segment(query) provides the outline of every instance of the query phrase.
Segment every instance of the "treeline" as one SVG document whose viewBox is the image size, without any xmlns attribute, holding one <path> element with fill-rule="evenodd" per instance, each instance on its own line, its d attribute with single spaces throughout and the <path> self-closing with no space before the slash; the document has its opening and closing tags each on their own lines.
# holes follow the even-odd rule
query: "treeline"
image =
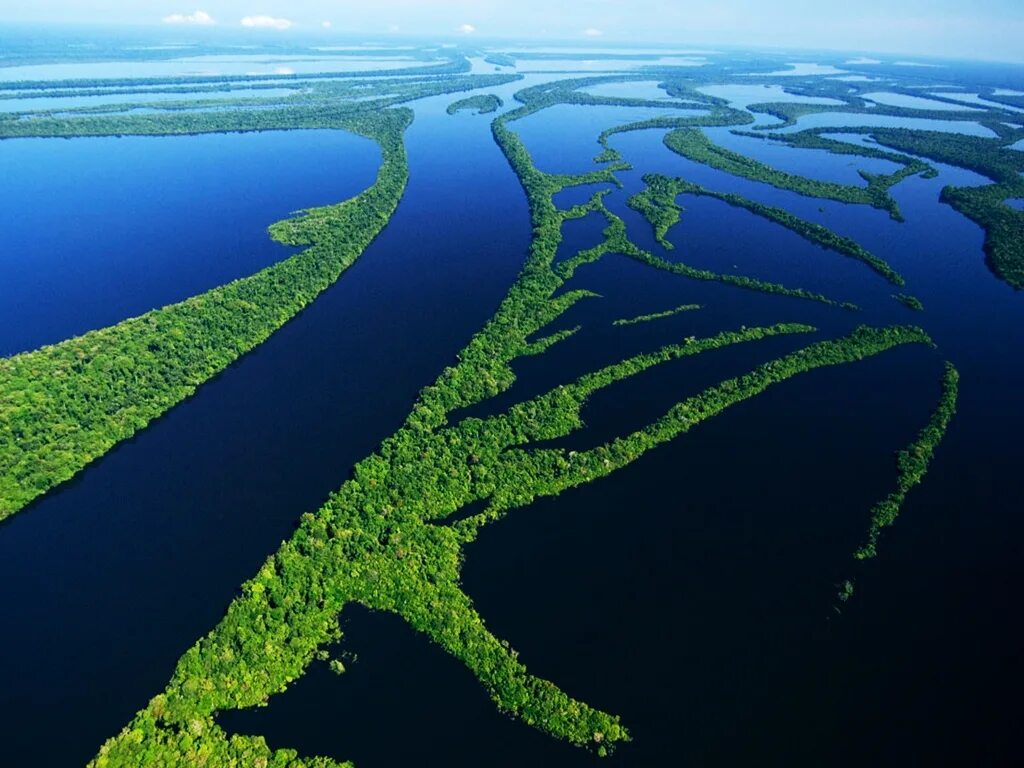
<svg viewBox="0 0 1024 768">
<path fill-rule="evenodd" d="M 283 87 L 300 87 L 303 83 L 299 81 L 285 83 L 261 82 L 245 83 L 223 83 L 168 86 L 140 87 L 96 87 L 63 89 L 55 88 L 33 91 L 0 92 L 0 99 L 25 100 L 44 98 L 76 98 L 100 96 L 158 94 L 171 93 L 189 94 L 194 93 L 229 92 L 240 90 L 260 90 L 279 89 Z"/>
<path fill-rule="evenodd" d="M 893 294 L 893 298 L 908 308 L 917 311 L 923 311 L 924 307 L 923 303 L 915 296 L 904 293 Z"/>
</svg>

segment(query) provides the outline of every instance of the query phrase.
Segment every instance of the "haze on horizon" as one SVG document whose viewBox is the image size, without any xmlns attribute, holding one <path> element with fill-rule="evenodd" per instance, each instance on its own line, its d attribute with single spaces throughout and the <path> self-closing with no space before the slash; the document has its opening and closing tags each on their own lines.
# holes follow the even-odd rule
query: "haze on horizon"
<svg viewBox="0 0 1024 768">
<path fill-rule="evenodd" d="M 506 37 L 543 41 L 575 40 L 597 44 L 741 46 L 870 52 L 1024 62 L 1024 3 L 1018 0 L 924 0 L 837 2 L 833 0 L 778 0 L 772 4 L 757 0 L 676 1 L 656 0 L 514 0 L 375 0 L 371 5 L 364 2 L 316 0 L 138 0 L 34 0 L 31 4 L 0 0 L 0 23 L 147 25 L 287 35 L 302 33 L 456 36 L 480 39 Z"/>
</svg>

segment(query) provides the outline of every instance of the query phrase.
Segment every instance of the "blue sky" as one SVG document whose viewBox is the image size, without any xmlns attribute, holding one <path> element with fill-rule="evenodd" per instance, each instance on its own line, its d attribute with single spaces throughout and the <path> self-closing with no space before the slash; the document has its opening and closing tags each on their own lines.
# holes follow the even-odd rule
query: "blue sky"
<svg viewBox="0 0 1024 768">
<path fill-rule="evenodd" d="M 310 30 L 333 33 L 450 35 L 589 40 L 611 43 L 694 45 L 739 45 L 872 51 L 1024 62 L 1024 0 L 701 0 L 386 0 L 29 0 L 0 0 L 0 22 L 89 22 L 105 24 L 161 24 L 243 30 L 265 28 L 287 36 Z"/>
</svg>

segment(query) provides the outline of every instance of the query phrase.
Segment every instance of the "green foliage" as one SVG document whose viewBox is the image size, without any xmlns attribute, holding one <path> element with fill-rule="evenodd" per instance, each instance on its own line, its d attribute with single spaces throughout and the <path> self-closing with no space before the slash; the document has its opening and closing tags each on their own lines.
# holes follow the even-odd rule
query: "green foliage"
<svg viewBox="0 0 1024 768">
<path fill-rule="evenodd" d="M 298 530 L 244 587 L 219 625 L 182 658 L 154 716 L 153 707 L 142 710 L 125 730 L 106 745 L 95 766 L 140 765 L 144 755 L 159 755 L 164 764 L 185 765 L 194 751 L 196 730 L 210 741 L 203 744 L 213 753 L 241 760 L 250 743 L 229 741 L 212 720 L 217 710 L 261 705 L 303 673 L 320 646 L 338 639 L 337 614 L 350 602 L 398 614 L 466 664 L 481 681 L 499 707 L 556 736 L 606 753 L 629 736 L 617 718 L 569 698 L 552 684 L 529 675 L 514 651 L 491 634 L 458 585 L 462 546 L 474 538 L 480 527 L 537 498 L 556 494 L 607 475 L 724 410 L 804 371 L 856 361 L 906 343 L 928 343 L 927 335 L 915 328 L 858 329 L 845 338 L 815 343 L 680 402 L 647 427 L 583 453 L 529 446 L 565 435 L 581 427 L 580 410 L 592 393 L 666 361 L 772 336 L 812 331 L 808 326 L 782 325 L 723 333 L 670 346 L 611 365 L 487 419 L 429 426 L 414 417 L 373 455 L 356 466 L 353 476 L 315 515 L 304 515 Z M 485 511 L 447 526 L 435 522 L 479 499 L 488 501 Z M 463 401 L 463 380 L 446 374 L 434 386 Z M 292 766 L 293 754 L 276 753 L 270 757 Z"/>
<path fill-rule="evenodd" d="M 618 162 L 622 160 L 620 153 L 614 149 L 605 147 L 599 154 L 594 157 L 594 162 L 600 164 L 615 162 Z"/>
<path fill-rule="evenodd" d="M 928 167 L 908 159 L 898 175 L 868 176 L 866 189 L 818 182 L 782 173 L 710 144 L 697 127 L 750 123 L 752 116 L 696 91 L 697 81 L 665 69 L 665 91 L 708 111 L 698 116 L 660 118 L 613 127 L 599 135 L 601 168 L 584 174 L 548 174 L 537 169 L 511 123 L 555 104 L 679 107 L 681 103 L 593 96 L 578 89 L 602 82 L 651 78 L 651 72 L 546 83 L 515 94 L 522 106 L 493 120 L 493 136 L 524 186 L 534 233 L 526 263 L 494 315 L 419 397 L 402 427 L 364 460 L 315 513 L 303 515 L 295 532 L 243 587 L 217 626 L 182 656 L 166 688 L 103 746 L 91 765 L 99 767 L 227 765 L 327 768 L 337 762 L 269 748 L 262 738 L 225 734 L 214 718 L 224 710 L 266 705 L 320 658 L 340 675 L 344 664 L 326 658 L 325 648 L 340 637 L 338 615 L 351 603 L 396 614 L 472 670 L 498 708 L 551 735 L 605 756 L 631 736 L 618 717 L 572 698 L 552 683 L 530 674 L 510 645 L 493 635 L 460 586 L 463 547 L 486 525 L 532 502 L 605 477 L 727 409 L 801 373 L 857 361 L 906 344 L 931 344 L 921 328 L 859 328 L 844 338 L 818 341 L 684 399 L 646 426 L 581 453 L 548 445 L 582 428 L 581 410 L 592 394 L 670 361 L 775 337 L 812 333 L 812 326 L 786 323 L 689 338 L 613 363 L 485 419 L 457 417 L 460 410 L 510 389 L 515 379 L 512 362 L 550 350 L 578 329 L 543 332 L 569 308 L 595 294 L 567 286 L 579 268 L 616 253 L 670 274 L 850 308 L 819 294 L 738 275 L 719 274 L 659 258 L 631 242 L 624 222 L 603 203 L 606 189 L 568 210 L 557 210 L 552 196 L 569 186 L 619 183 L 615 173 L 628 167 L 607 140 L 623 130 L 675 129 L 669 140 L 709 165 L 815 196 L 872 204 L 898 216 L 887 189 L 900 178 Z M 375 185 L 350 201 L 309 210 L 269 228 L 276 241 L 307 249 L 261 272 L 179 303 L 63 343 L 0 361 L 0 517 L 66 478 L 193 392 L 203 382 L 260 342 L 339 277 L 387 222 L 404 189 L 408 171 L 401 137 L 412 114 L 384 108 L 427 95 L 464 91 L 508 82 L 516 76 L 428 77 L 420 67 L 402 81 L 325 79 L 262 109 L 244 109 L 248 101 L 216 100 L 237 109 L 189 113 L 183 102 L 152 116 L 41 113 L 0 119 L 0 136 L 159 135 L 197 132 L 331 127 L 355 131 L 379 141 L 384 159 Z M 678 193 L 707 194 L 783 224 L 812 242 L 860 260 L 899 286 L 902 278 L 858 244 L 781 210 L 665 177 L 647 176 L 647 188 L 628 202 L 647 216 L 661 241 L 679 217 Z M 564 222 L 593 212 L 607 219 L 603 242 L 555 264 Z M 919 480 L 949 416 L 936 434 L 928 429 L 900 462 L 902 493 Z M 496 107 L 493 94 L 455 101 L 448 109 Z M 614 322 L 618 326 L 650 321 L 697 307 L 686 306 Z M 128 79 L 112 86 L 160 89 L 162 81 Z M 890 511 L 881 506 L 873 518 L 871 548 Z M 430 72 L 469 68 L 462 56 Z M 828 138 L 796 139 L 824 145 Z M 459 517 L 470 504 L 481 511 Z"/>
<path fill-rule="evenodd" d="M 240 99 L 222 99 L 198 104 L 194 101 L 166 102 L 154 114 L 133 114 L 128 111 L 139 107 L 154 108 L 152 103 L 129 103 L 51 112 L 20 114 L 20 119 L 0 122 L 0 139 L 48 137 L 189 135 L 202 133 L 331 128 L 346 120 L 357 119 L 359 115 L 373 115 L 386 109 L 410 101 L 436 95 L 461 92 L 505 84 L 520 79 L 517 74 L 451 76 L 389 81 L 374 80 L 339 83 L 321 83 L 298 95 L 268 100 Z M 204 111 L 189 111 L 204 105 L 226 108 Z M 261 108 L 244 108 L 257 103 Z"/>
<path fill-rule="evenodd" d="M 896 488 L 884 499 L 872 508 L 867 540 L 854 554 L 855 559 L 861 560 L 875 557 L 877 553 L 877 543 L 882 530 L 895 522 L 908 492 L 923 480 L 935 450 L 941 441 L 955 412 L 958 394 L 959 374 L 954 366 L 947 362 L 943 373 L 941 397 L 928 422 L 912 444 L 898 453 L 896 462 L 898 472 Z"/>
<path fill-rule="evenodd" d="M 577 302 L 593 295 L 583 290 L 561 290 L 579 266 L 616 251 L 646 261 L 644 254 L 627 240 L 623 221 L 606 210 L 599 192 L 588 203 L 562 212 L 551 198 L 564 187 L 615 181 L 616 166 L 573 176 L 542 173 L 508 123 L 541 107 L 530 103 L 493 121 L 493 135 L 526 189 L 535 234 L 526 263 L 495 314 L 433 383 L 422 391 L 404 425 L 365 460 L 316 513 L 303 515 L 297 530 L 245 585 L 218 625 L 182 657 L 167 688 L 102 748 L 93 765 L 108 768 L 153 764 L 183 766 L 213 760 L 222 765 L 333 766 L 325 757 L 305 761 L 289 750 L 269 751 L 261 738 L 228 737 L 213 721 L 217 711 L 263 705 L 297 679 L 325 646 L 339 638 L 338 614 L 351 603 L 397 614 L 471 669 L 499 708 L 548 733 L 606 756 L 630 735 L 618 717 L 571 698 L 553 684 L 529 674 L 510 645 L 493 636 L 459 585 L 463 548 L 487 524 L 535 500 L 605 477 L 722 411 L 792 377 L 822 367 L 851 363 L 904 344 L 931 343 L 924 331 L 913 327 L 859 328 L 844 338 L 816 342 L 679 402 L 653 423 L 587 451 L 574 452 L 542 445 L 582 428 L 581 409 L 592 394 L 666 362 L 777 336 L 813 332 L 809 325 L 787 324 L 727 331 L 703 339 L 691 338 L 614 363 L 485 419 L 453 417 L 456 411 L 507 390 L 516 379 L 510 363 L 521 356 L 544 353 L 574 331 L 537 335 Z M 609 220 L 605 243 L 571 263 L 554 264 L 564 221 L 599 209 Z M 281 227 L 280 238 L 297 243 L 319 227 L 314 214 Z M 455 512 L 483 501 L 482 511 L 461 520 Z"/>
<path fill-rule="evenodd" d="M 841 602 L 846 602 L 854 595 L 854 583 L 848 579 L 843 581 L 837 594 L 837 599 Z"/>
<path fill-rule="evenodd" d="M 641 213 L 653 227 L 656 241 L 667 249 L 675 249 L 674 244 L 666 238 L 669 230 L 679 222 L 684 208 L 677 203 L 677 197 L 682 193 L 685 182 L 668 178 L 659 174 L 648 174 L 643 177 L 645 189 L 629 198 L 627 202 L 629 207 Z"/>
<path fill-rule="evenodd" d="M 477 114 L 483 114 L 496 112 L 504 103 L 500 97 L 494 94 L 480 94 L 467 97 L 454 102 L 447 107 L 447 114 L 453 115 L 462 110 L 475 110 Z"/>
<path fill-rule="evenodd" d="M 513 67 L 517 64 L 515 58 L 507 54 L 501 53 L 491 53 L 484 57 L 484 61 L 497 66 L 509 67 Z"/>
<path fill-rule="evenodd" d="M 916 311 L 923 311 L 924 307 L 922 302 L 915 296 L 903 293 L 893 294 L 893 298 L 909 308 Z"/>
<path fill-rule="evenodd" d="M 3 89 L 9 91 L 63 90 L 101 88 L 127 89 L 132 88 L 155 88 L 161 86 L 198 86 L 214 84 L 244 84 L 246 88 L 255 83 L 271 81 L 278 87 L 296 81 L 349 79 L 379 76 L 384 73 L 380 70 L 364 70 L 362 71 L 268 74 L 222 75 L 196 75 L 138 78 L 109 78 L 95 79 L 77 78 L 65 80 L 10 81 L 3 84 Z M 471 63 L 461 55 L 438 64 L 385 70 L 390 77 L 436 76 L 441 77 L 465 74 L 471 70 Z"/>
<path fill-rule="evenodd" d="M 618 319 L 613 322 L 613 326 L 624 326 L 653 321 L 670 317 L 683 312 L 691 311 L 700 309 L 702 305 L 694 304 L 685 304 L 668 310 L 642 315 L 626 319 Z"/>
</svg>

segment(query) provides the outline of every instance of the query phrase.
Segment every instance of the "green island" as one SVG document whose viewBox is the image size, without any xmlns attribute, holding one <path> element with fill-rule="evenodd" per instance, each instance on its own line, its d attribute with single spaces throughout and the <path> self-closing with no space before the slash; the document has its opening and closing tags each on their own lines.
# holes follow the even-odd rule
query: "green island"
<svg viewBox="0 0 1024 768">
<path fill-rule="evenodd" d="M 700 309 L 702 305 L 694 304 L 684 304 L 671 309 L 658 312 L 645 314 L 630 318 L 618 319 L 612 322 L 614 326 L 625 326 L 654 321 L 660 319 L 671 317 L 681 313 Z"/>
<path fill-rule="evenodd" d="M 866 541 L 853 553 L 854 560 L 863 561 L 876 557 L 878 542 L 883 530 L 893 525 L 898 517 L 909 491 L 922 482 L 936 449 L 941 442 L 955 413 L 959 388 L 959 373 L 953 364 L 947 361 L 941 379 L 941 392 L 939 400 L 927 423 L 912 443 L 896 453 L 897 485 L 884 499 L 873 506 L 870 512 Z M 853 578 L 846 578 L 841 583 L 836 597 L 839 603 L 846 603 L 853 597 L 855 588 Z"/>
<path fill-rule="evenodd" d="M 619 160 L 612 161 L 599 171 L 578 175 L 545 174 L 534 167 L 525 147 L 507 127 L 507 123 L 530 115 L 557 104 L 614 104 L 622 102 L 633 107 L 636 100 L 594 96 L 573 90 L 586 85 L 610 81 L 607 77 L 568 80 L 524 89 L 514 95 L 524 106 L 502 116 L 493 123 L 493 133 L 505 152 L 528 192 L 539 196 L 552 195 L 569 186 L 579 186 L 606 181 L 618 185 L 614 172 L 629 169 L 629 165 Z M 577 206 L 567 212 L 567 218 L 579 218 L 592 211 L 600 212 L 608 222 L 604 242 L 561 263 L 557 267 L 563 279 L 568 279 L 579 266 L 595 260 L 608 253 L 618 253 L 671 273 L 698 280 L 718 282 L 760 292 L 794 297 L 852 310 L 858 308 L 850 302 L 838 301 L 802 288 L 792 288 L 743 275 L 723 274 L 696 268 L 679 261 L 667 261 L 639 247 L 627 236 L 625 222 L 603 204 L 604 192 L 597 192 L 588 203 Z M 608 153 L 618 156 L 608 144 L 609 137 L 620 132 L 686 125 L 731 124 L 733 113 L 726 112 L 719 115 L 659 118 L 627 124 L 601 133 L 598 140 Z M 600 156 L 594 162 L 609 163 L 607 158 Z M 659 107 L 673 106 L 660 102 L 649 102 Z M 536 237 L 547 237 L 547 233 L 538 231 Z"/>
<path fill-rule="evenodd" d="M 1024 195 L 1024 154 L 1010 147 L 1024 138 L 1024 116 L 1001 106 L 1020 108 L 1019 98 L 996 95 L 990 87 L 980 89 L 990 105 L 966 107 L 962 102 L 930 92 L 927 99 L 964 108 L 959 110 L 923 109 L 885 105 L 862 98 L 868 89 L 885 90 L 901 95 L 921 96 L 912 89 L 893 83 L 830 82 L 820 78 L 804 80 L 788 90 L 803 95 L 832 98 L 842 102 L 837 105 L 786 102 L 751 104 L 749 111 L 770 114 L 781 120 L 782 124 L 757 126 L 758 133 L 736 131 L 746 136 L 759 135 L 766 139 L 784 142 L 794 147 L 879 158 L 903 164 L 904 170 L 884 177 L 862 173 L 874 198 L 871 204 L 886 208 L 887 188 L 905 177 L 919 173 L 926 178 L 935 176 L 936 171 L 925 164 L 924 159 L 969 169 L 990 179 L 994 184 L 966 187 L 946 186 L 940 199 L 980 225 L 985 231 L 984 249 L 990 271 L 1016 289 L 1024 289 L 1024 213 L 1005 204 L 1006 199 Z M 839 128 L 809 128 L 791 133 L 773 133 L 780 128 L 795 126 L 803 115 L 835 113 L 978 123 L 996 134 L 994 138 L 922 129 L 858 126 L 854 117 L 850 125 Z M 742 169 L 746 165 L 742 159 L 714 157 L 721 153 L 702 147 L 699 138 L 685 141 L 688 151 L 718 163 Z M 824 135 L 831 133 L 863 134 L 871 137 L 880 147 L 850 144 Z M 904 154 L 885 151 L 883 146 Z M 895 207 L 888 210 L 898 216 Z"/>
<path fill-rule="evenodd" d="M 447 114 L 452 115 L 464 110 L 473 111 L 477 114 L 484 114 L 496 112 L 504 103 L 500 97 L 494 94 L 480 94 L 467 97 L 454 102 L 447 107 Z"/>
<path fill-rule="evenodd" d="M 509 124 L 541 107 L 529 103 L 493 121 L 493 134 L 526 191 L 535 235 L 524 267 L 494 315 L 432 384 L 424 389 L 403 426 L 366 459 L 317 512 L 303 515 L 297 530 L 246 584 L 217 626 L 183 655 L 166 689 L 151 700 L 122 731 L 104 745 L 92 763 L 97 768 L 146 764 L 180 765 L 339 766 L 329 757 L 303 758 L 291 749 L 272 750 L 261 736 L 228 735 L 217 722 L 217 712 L 264 705 L 301 676 L 326 645 L 340 638 L 338 617 L 349 603 L 396 614 L 468 666 L 500 709 L 553 736 L 605 755 L 631 736 L 619 718 L 570 697 L 551 682 L 531 676 L 513 649 L 492 634 L 460 585 L 462 551 L 482 527 L 535 500 L 605 477 L 730 407 L 804 372 L 859 361 L 908 344 L 932 344 L 925 332 L 913 326 L 860 327 L 845 337 L 814 342 L 678 402 L 649 425 L 583 452 L 537 446 L 581 429 L 580 410 L 593 393 L 666 362 L 772 337 L 814 332 L 811 326 L 793 323 L 723 332 L 711 337 L 685 339 L 604 367 L 487 418 L 450 419 L 451 413 L 507 391 L 516 379 L 511 363 L 522 356 L 543 354 L 575 332 L 571 330 L 537 336 L 571 307 L 595 295 L 580 289 L 561 291 L 580 265 L 629 249 L 622 221 L 603 206 L 602 192 L 583 205 L 560 211 L 552 196 L 566 187 L 614 180 L 615 166 L 575 176 L 540 172 Z M 604 246 L 555 265 L 563 222 L 600 208 L 609 220 Z M 468 504 L 482 504 L 481 511 L 450 523 L 443 522 Z"/>
<path fill-rule="evenodd" d="M 870 514 L 870 524 L 866 542 L 855 551 L 854 556 L 859 561 L 877 556 L 877 543 L 882 530 L 895 522 L 908 492 L 923 480 L 936 448 L 942 440 L 956 409 L 959 385 L 959 373 L 952 363 L 946 362 L 942 378 L 940 399 L 928 422 L 915 439 L 908 447 L 898 452 L 896 461 L 898 473 L 896 487 L 880 502 L 873 507 Z"/>
<path fill-rule="evenodd" d="M 189 135 L 197 133 L 330 128 L 338 121 L 356 115 L 369 114 L 425 97 L 466 91 L 505 84 L 519 79 L 520 75 L 502 74 L 403 80 L 393 83 L 369 82 L 354 90 L 348 85 L 321 87 L 291 98 L 285 102 L 258 109 L 230 109 L 188 112 L 195 104 L 191 102 L 172 104 L 173 109 L 160 111 L 156 114 L 134 115 L 127 111 L 148 105 L 139 101 L 116 105 L 118 112 L 111 114 L 70 113 L 70 117 L 45 111 L 29 115 L 15 114 L 16 119 L 0 120 L 0 139 L 102 136 L 152 136 Z M 217 100 L 216 105 L 226 107 L 245 106 L 246 99 Z M 366 100 L 351 100 L 356 93 Z"/>
<path fill-rule="evenodd" d="M 912 295 L 904 293 L 893 294 L 893 298 L 910 309 L 917 311 L 923 311 L 924 307 L 923 303 L 916 297 Z"/>
<path fill-rule="evenodd" d="M 793 288 L 744 275 L 723 273 L 697 268 L 680 261 L 670 261 L 639 247 L 628 237 L 626 225 L 622 218 L 608 209 L 603 200 L 606 191 L 595 193 L 591 201 L 566 211 L 567 218 L 579 218 L 590 212 L 597 212 L 604 216 L 608 224 L 604 232 L 605 240 L 592 248 L 582 251 L 558 264 L 555 268 L 564 279 L 568 279 L 579 267 L 592 262 L 610 253 L 617 253 L 666 272 L 696 280 L 716 282 L 763 293 L 803 299 L 849 310 L 859 309 L 854 303 L 835 300 L 824 295 L 801 288 Z M 590 177 L 594 180 L 579 183 L 596 183 L 601 177 Z"/>
</svg>

